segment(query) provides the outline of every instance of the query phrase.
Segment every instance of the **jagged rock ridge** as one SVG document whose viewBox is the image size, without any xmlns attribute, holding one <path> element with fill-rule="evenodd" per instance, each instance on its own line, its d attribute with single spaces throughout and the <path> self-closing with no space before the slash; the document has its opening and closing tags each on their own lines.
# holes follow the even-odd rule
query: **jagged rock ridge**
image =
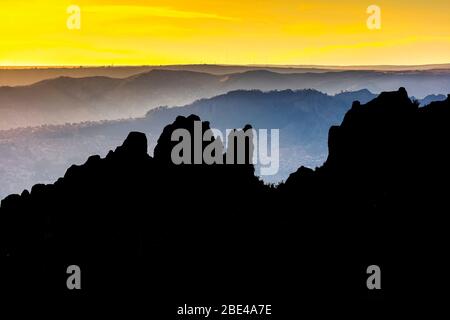
<svg viewBox="0 0 450 320">
<path fill-rule="evenodd" d="M 448 242 L 446 215 L 449 207 L 444 186 L 450 176 L 447 146 L 449 141 L 450 99 L 420 108 L 408 98 L 406 91 L 402 88 L 396 92 L 386 92 L 365 105 L 355 102 L 340 126 L 331 127 L 329 137 L 329 157 L 323 166 L 315 170 L 301 168 L 277 188 L 263 185 L 254 174 L 253 165 L 171 165 L 168 159 L 172 144 L 168 139 L 175 128 L 184 128 L 191 132 L 198 116 L 180 117 L 165 129 L 158 142 L 153 159 L 147 154 L 145 135 L 132 132 L 123 145 L 103 159 L 93 156 L 84 165 L 71 167 L 64 177 L 52 185 L 35 187 L 19 196 L 10 196 L 1 203 L 1 254 L 12 274 L 20 274 L 17 261 L 38 261 L 49 292 L 60 288 L 59 270 L 70 261 L 77 261 L 95 276 L 89 288 L 91 294 L 142 292 L 150 282 L 156 291 L 148 292 L 151 296 L 174 291 L 179 296 L 205 297 L 205 292 L 221 296 L 246 288 L 256 296 L 288 299 L 284 284 L 292 283 L 304 300 L 314 302 L 319 296 L 332 304 L 352 297 L 379 298 L 377 293 L 367 294 L 364 280 L 366 266 L 376 263 L 389 272 L 386 282 L 388 296 L 409 299 L 439 299 L 439 286 L 445 287 L 441 272 L 449 266 L 443 254 Z M 219 273 L 223 281 L 221 285 L 210 284 L 210 279 Z M 210 127 L 205 121 L 202 125 L 203 132 Z M 118 279 L 113 285 L 108 281 L 112 276 Z M 142 273 L 151 275 L 142 281 Z M 261 284 L 261 276 L 268 280 Z"/>
</svg>

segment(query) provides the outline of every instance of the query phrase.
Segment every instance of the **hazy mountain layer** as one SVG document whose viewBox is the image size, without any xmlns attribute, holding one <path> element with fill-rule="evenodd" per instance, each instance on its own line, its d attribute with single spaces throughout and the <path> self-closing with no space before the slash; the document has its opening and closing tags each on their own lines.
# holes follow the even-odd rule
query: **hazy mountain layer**
<svg viewBox="0 0 450 320">
<path fill-rule="evenodd" d="M 347 92 L 331 96 L 313 90 L 295 91 L 288 90 L 279 92 L 241 91 L 232 92 L 209 99 L 204 99 L 183 107 L 154 109 L 142 118 L 117 121 L 108 121 L 56 126 L 47 126 L 0 131 L 0 181 L 0 199 L 11 193 L 16 193 L 28 188 L 37 183 L 51 183 L 64 174 L 67 167 L 74 163 L 81 163 L 91 154 L 105 155 L 108 150 L 121 143 L 130 131 L 141 131 L 147 134 L 150 155 L 156 143 L 156 138 L 166 124 L 171 122 L 179 115 L 197 114 L 206 119 L 210 119 L 211 125 L 223 131 L 227 129 L 243 127 L 248 123 L 253 123 L 255 129 L 280 129 L 280 168 L 277 175 L 262 177 L 267 182 L 278 183 L 286 178 L 301 165 L 312 167 L 320 166 L 327 157 L 327 136 L 329 126 L 339 123 L 346 112 L 355 100 L 365 103 L 377 96 L 367 91 Z M 436 100 L 443 100 L 443 96 L 431 96 L 418 102 L 424 104 Z"/>
<path fill-rule="evenodd" d="M 257 89 L 265 91 L 274 90 L 313 88 L 329 94 L 367 89 L 374 93 L 396 89 L 401 86 L 406 87 L 412 95 L 420 98 L 430 94 L 445 94 L 450 87 L 450 70 L 398 71 L 344 71 L 293 73 L 277 73 L 266 70 L 255 70 L 238 73 L 216 74 L 178 70 L 153 70 L 121 79 L 101 76 L 81 78 L 72 78 L 64 77 L 42 81 L 29 86 L 13 87 L 0 87 L 0 129 L 51 124 L 57 124 L 141 117 L 150 109 L 163 105 L 172 106 L 189 104 L 200 98 L 208 98 L 234 90 L 246 90 Z"/>
<path fill-rule="evenodd" d="M 202 64 L 200 65 L 175 65 L 153 66 L 108 66 L 88 67 L 84 66 L 76 67 L 20 67 L 16 68 L 12 67 L 0 67 L 0 86 L 10 86 L 29 85 L 44 80 L 60 77 L 70 77 L 79 78 L 97 76 L 102 76 L 116 78 L 126 78 L 137 74 L 154 70 L 173 70 L 201 72 L 215 74 L 219 75 L 257 70 L 266 70 L 281 73 L 295 73 L 316 72 L 339 71 L 361 70 L 372 71 L 407 71 L 446 70 L 450 69 L 450 64 L 419 65 L 415 66 L 335 66 L 305 65 L 288 65 L 284 66 L 276 65 L 254 65 L 250 66 L 230 65 L 212 65 Z"/>
<path fill-rule="evenodd" d="M 120 143 L 131 130 L 145 132 L 148 138 L 149 152 L 153 152 L 157 137 L 166 124 L 171 122 L 179 115 L 197 114 L 205 119 L 209 119 L 212 127 L 223 130 L 242 127 L 251 122 L 256 129 L 280 129 L 280 172 L 275 176 L 265 176 L 265 181 L 276 182 L 283 180 L 300 165 L 307 165 L 313 167 L 321 165 L 326 158 L 327 150 L 326 140 L 329 126 L 339 123 L 354 100 L 358 100 L 364 103 L 376 96 L 366 90 L 355 92 L 348 92 L 330 96 L 314 90 L 293 91 L 288 90 L 277 92 L 245 91 L 236 91 L 209 99 L 204 99 L 183 107 L 169 108 L 158 108 L 151 111 L 143 118 L 118 121 L 112 121 L 56 126 L 50 126 L 0 131 L 0 180 L 4 183 L 0 184 L 0 197 L 19 192 L 37 183 L 51 183 L 64 174 L 66 168 L 72 163 L 81 163 L 91 154 L 106 155 L 107 151 Z"/>
</svg>

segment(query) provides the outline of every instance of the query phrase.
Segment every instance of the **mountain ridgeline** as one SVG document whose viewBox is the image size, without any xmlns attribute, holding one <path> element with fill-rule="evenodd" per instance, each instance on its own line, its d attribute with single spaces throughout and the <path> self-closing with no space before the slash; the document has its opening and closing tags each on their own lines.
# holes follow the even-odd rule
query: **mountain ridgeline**
<svg viewBox="0 0 450 320">
<path fill-rule="evenodd" d="M 313 88 L 328 94 L 334 94 L 344 91 L 355 91 L 366 89 L 375 93 L 397 89 L 401 84 L 409 89 L 410 94 L 420 98 L 430 94 L 445 94 L 450 86 L 450 70 L 394 71 L 347 71 L 288 73 L 282 73 L 265 70 L 253 70 L 223 74 L 215 74 L 182 70 L 154 70 L 120 78 L 102 76 L 90 76 L 82 78 L 62 77 L 44 80 L 30 85 L 12 87 L 0 86 L 0 130 L 22 127 L 55 124 L 75 123 L 85 121 L 112 120 L 141 117 L 149 110 L 163 105 L 174 106 L 189 104 L 201 98 L 208 98 L 236 90 L 252 90 L 256 89 L 265 91 L 290 89 L 295 90 Z"/>
<path fill-rule="evenodd" d="M 175 120 L 178 115 L 188 116 L 193 113 L 210 122 L 212 127 L 219 129 L 224 133 L 227 129 L 242 128 L 249 122 L 256 129 L 280 129 L 280 169 L 277 175 L 263 177 L 265 181 L 277 183 L 285 179 L 301 165 L 312 167 L 320 166 L 325 161 L 327 153 L 327 136 L 329 127 L 340 123 L 346 111 L 350 108 L 352 101 L 357 100 L 364 104 L 377 96 L 367 90 L 340 93 L 332 96 L 313 90 L 302 90 L 296 91 L 288 90 L 264 92 L 237 90 L 208 99 L 203 99 L 182 107 L 160 107 L 148 112 L 145 117 L 118 121 L 109 121 L 51 126 L 46 126 L 0 131 L 0 180 L 5 181 L 0 186 L 0 200 L 12 193 L 18 193 L 38 183 L 48 184 L 61 177 L 70 165 L 83 163 L 90 154 L 105 156 L 109 150 L 122 143 L 130 130 L 146 133 L 148 141 L 148 151 L 152 155 L 159 135 L 165 126 Z"/>
<path fill-rule="evenodd" d="M 0 245 L 4 282 L 21 290 L 39 290 L 70 299 L 74 295 L 87 299 L 119 295 L 123 300 L 144 295 L 143 303 L 152 305 L 153 312 L 164 314 L 164 301 L 226 301 L 248 297 L 273 301 L 280 314 L 298 315 L 298 303 L 319 313 L 330 313 L 333 309 L 316 307 L 352 304 L 360 301 L 376 304 L 391 304 L 400 308 L 410 306 L 412 302 L 438 302 L 446 297 L 440 293 L 447 284 L 448 260 L 445 253 L 449 242 L 447 184 L 450 174 L 448 145 L 450 141 L 450 98 L 421 107 L 410 100 L 405 89 L 392 92 L 384 92 L 366 104 L 355 101 L 340 125 L 329 129 L 329 155 L 324 165 L 314 170 L 301 167 L 277 188 L 263 184 L 255 175 L 253 165 L 175 165 L 170 162 L 171 132 L 181 127 L 192 133 L 197 116 L 180 116 L 162 131 L 152 158 L 147 152 L 147 139 L 143 133 L 131 132 L 122 145 L 103 158 L 92 156 L 82 166 L 72 166 L 62 178 L 52 185 L 38 185 L 20 195 L 11 195 L 2 201 L 0 215 Z M 65 287 L 66 267 L 72 264 L 79 265 L 86 275 L 83 289 L 78 293 L 68 292 Z M 367 267 L 374 264 L 381 267 L 383 290 L 369 291 L 366 286 Z M 33 278 L 40 282 L 31 288 L 25 275 L 30 265 L 35 265 Z M 210 125 L 203 121 L 202 130 L 206 131 Z"/>
</svg>

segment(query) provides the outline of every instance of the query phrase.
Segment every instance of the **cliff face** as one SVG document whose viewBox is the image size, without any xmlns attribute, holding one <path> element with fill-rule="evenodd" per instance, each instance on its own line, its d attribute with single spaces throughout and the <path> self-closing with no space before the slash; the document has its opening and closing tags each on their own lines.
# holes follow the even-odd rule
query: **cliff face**
<svg viewBox="0 0 450 320">
<path fill-rule="evenodd" d="M 437 283 L 444 284 L 440 271 L 449 266 L 443 254 L 448 238 L 446 217 L 448 210 L 446 183 L 449 177 L 450 99 L 420 108 L 410 101 L 405 90 L 386 92 L 365 105 L 355 102 L 340 126 L 332 127 L 329 134 L 329 157 L 323 166 L 315 170 L 302 167 L 278 188 L 266 187 L 255 177 L 253 165 L 172 165 L 169 155 L 175 143 L 169 139 L 173 131 L 182 128 L 194 134 L 194 122 L 200 120 L 197 116 L 181 117 L 164 129 L 152 158 L 147 153 L 146 135 L 132 132 L 122 145 L 102 159 L 97 156 L 90 157 L 84 165 L 70 167 L 65 176 L 52 185 L 33 187 L 32 191 L 9 197 L 3 201 L 0 213 L 1 257 L 16 286 L 26 286 L 20 275 L 26 272 L 23 262 L 39 264 L 38 275 L 49 293 L 64 291 L 64 266 L 76 263 L 89 270 L 88 294 L 93 295 L 131 292 L 140 293 L 151 283 L 153 289 L 146 293 L 153 296 L 174 291 L 181 297 L 188 295 L 202 299 L 206 291 L 215 296 L 225 296 L 232 292 L 251 293 L 256 297 L 288 298 L 286 282 L 298 287 L 298 296 L 313 302 L 318 298 L 335 303 L 350 298 L 383 300 L 387 297 L 431 298 Z M 365 284 L 367 266 L 376 264 L 386 271 L 385 291 L 368 293 Z M 217 286 L 209 282 L 217 276 L 223 281 Z M 204 121 L 201 125 L 202 134 L 210 127 Z M 424 297 L 422 293 L 431 291 L 430 297 Z M 202 151 L 209 144 L 202 143 Z"/>
<path fill-rule="evenodd" d="M 313 248 L 349 266 L 361 264 L 359 269 L 377 260 L 382 268 L 390 270 L 388 286 L 391 294 L 401 301 L 424 301 L 442 299 L 439 289 L 447 280 L 442 279 L 442 272 L 450 266 L 443 254 L 449 241 L 448 224 L 449 201 L 446 195 L 450 174 L 448 144 L 450 137 L 449 123 L 450 117 L 450 98 L 421 108 L 409 100 L 405 90 L 401 88 L 396 92 L 386 92 L 363 106 L 355 101 L 340 126 L 331 127 L 329 134 L 329 156 L 324 165 L 316 170 L 301 168 L 279 187 L 285 203 L 296 204 L 302 211 L 298 217 L 292 217 L 292 221 L 309 226 L 305 236 L 298 237 L 306 241 L 315 235 Z M 300 204 L 294 199 L 302 199 Z"/>
<path fill-rule="evenodd" d="M 364 106 L 355 101 L 340 126 L 331 127 L 329 133 L 329 155 L 324 165 L 316 170 L 313 175 L 318 180 L 325 181 L 330 185 L 335 183 L 336 189 L 329 190 L 331 194 L 341 198 L 343 192 L 353 196 L 353 201 L 363 201 L 380 204 L 381 198 L 392 197 L 391 201 L 404 200 L 407 205 L 423 199 L 429 207 L 429 197 L 436 196 L 437 201 L 442 194 L 442 185 L 447 180 L 449 172 L 448 163 L 449 158 L 447 146 L 450 136 L 448 125 L 450 117 L 450 98 L 421 108 L 410 100 L 402 87 L 398 92 L 384 92 Z M 302 184 L 302 175 L 298 173 L 292 175 L 281 188 L 285 190 L 294 190 L 297 183 Z"/>
</svg>

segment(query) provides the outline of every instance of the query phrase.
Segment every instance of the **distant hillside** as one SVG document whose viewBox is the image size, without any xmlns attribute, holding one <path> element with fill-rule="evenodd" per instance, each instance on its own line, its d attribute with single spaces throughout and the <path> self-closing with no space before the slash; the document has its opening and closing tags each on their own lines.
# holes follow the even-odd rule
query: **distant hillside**
<svg viewBox="0 0 450 320">
<path fill-rule="evenodd" d="M 121 79 L 101 76 L 78 78 L 63 77 L 42 81 L 29 86 L 11 87 L 0 87 L 0 130 L 18 127 L 35 126 L 47 124 L 61 124 L 88 121 L 111 120 L 143 116 L 150 109 L 164 105 L 171 106 L 188 104 L 202 98 L 208 98 L 234 90 L 249 90 L 256 89 L 266 91 L 291 89 L 295 90 L 312 88 L 330 94 L 334 94 L 344 91 L 355 91 L 363 89 L 376 93 L 404 86 L 415 96 L 420 98 L 430 94 L 445 94 L 450 86 L 450 70 L 401 71 L 344 71 L 293 73 L 277 73 L 262 69 L 237 73 L 217 74 L 179 70 L 153 70 Z"/>
<path fill-rule="evenodd" d="M 432 102 L 439 101 L 443 101 L 447 99 L 446 95 L 442 94 L 437 95 L 433 94 L 427 96 L 422 99 L 418 99 L 418 102 L 419 100 L 421 106 L 425 106 L 431 103 Z M 412 99 L 415 99 L 413 96 Z"/>
<path fill-rule="evenodd" d="M 242 90 L 232 92 L 209 99 L 203 99 L 182 107 L 169 108 L 163 107 L 151 110 L 145 117 L 118 121 L 108 121 L 57 126 L 46 126 L 5 131 L 0 131 L 0 178 L 4 183 L 0 184 L 0 198 L 10 193 L 20 192 L 36 183 L 51 183 L 63 174 L 68 165 L 75 163 L 82 163 L 87 156 L 94 154 L 106 155 L 106 152 L 122 141 L 130 131 L 141 131 L 147 134 L 150 155 L 156 143 L 156 138 L 166 124 L 171 122 L 179 115 L 195 114 L 210 120 L 211 126 L 222 130 L 241 127 L 251 122 L 255 128 L 270 129 L 280 129 L 280 171 L 278 175 L 265 177 L 265 181 L 278 182 L 284 179 L 301 164 L 313 167 L 321 165 L 326 157 L 328 128 L 334 124 L 338 124 L 354 100 L 366 102 L 377 96 L 366 90 L 342 93 L 332 96 L 313 90 L 267 92 Z"/>
<path fill-rule="evenodd" d="M 201 72 L 219 75 L 257 70 L 265 70 L 280 73 L 294 73 L 317 72 L 358 70 L 379 71 L 403 71 L 446 70 L 450 69 L 450 64 L 421 65 L 413 66 L 330 66 L 308 65 L 288 65 L 284 66 L 276 65 L 251 65 L 247 66 L 233 65 L 217 65 L 199 64 L 197 65 L 173 65 L 151 66 L 106 66 L 54 67 L 0 67 L 0 86 L 10 86 L 29 85 L 44 80 L 61 77 L 68 77 L 81 78 L 86 77 L 101 76 L 117 78 L 124 78 L 141 73 L 148 72 L 152 70 L 176 70 Z"/>
</svg>

